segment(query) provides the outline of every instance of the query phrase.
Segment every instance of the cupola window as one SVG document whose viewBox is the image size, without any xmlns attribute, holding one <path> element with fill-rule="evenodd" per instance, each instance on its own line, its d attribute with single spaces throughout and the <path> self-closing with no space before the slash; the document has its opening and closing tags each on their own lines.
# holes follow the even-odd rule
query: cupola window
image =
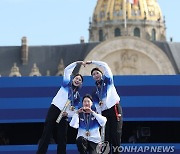
<svg viewBox="0 0 180 154">
<path fill-rule="evenodd" d="M 139 28 L 135 28 L 134 31 L 134 36 L 139 37 L 140 37 L 140 29 Z"/>
<path fill-rule="evenodd" d="M 102 42 L 103 40 L 103 30 L 99 30 L 99 41 Z"/>
<path fill-rule="evenodd" d="M 152 40 L 155 41 L 156 41 L 156 30 L 154 29 L 152 29 Z"/>
<path fill-rule="evenodd" d="M 115 37 L 121 36 L 121 30 L 118 28 L 116 28 L 114 32 Z"/>
</svg>

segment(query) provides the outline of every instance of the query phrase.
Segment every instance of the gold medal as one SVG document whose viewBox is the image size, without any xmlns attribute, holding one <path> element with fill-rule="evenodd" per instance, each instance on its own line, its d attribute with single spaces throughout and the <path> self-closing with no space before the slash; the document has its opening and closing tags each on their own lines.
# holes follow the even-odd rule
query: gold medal
<svg viewBox="0 0 180 154">
<path fill-rule="evenodd" d="M 102 106 L 103 104 L 103 102 L 101 101 L 99 101 L 99 105 Z"/>
<path fill-rule="evenodd" d="M 87 130 L 85 134 L 87 135 L 85 136 L 90 136 L 90 132 L 88 131 Z"/>
<path fill-rule="evenodd" d="M 73 111 L 74 111 L 75 107 L 74 106 L 70 106 L 70 110 Z"/>
</svg>

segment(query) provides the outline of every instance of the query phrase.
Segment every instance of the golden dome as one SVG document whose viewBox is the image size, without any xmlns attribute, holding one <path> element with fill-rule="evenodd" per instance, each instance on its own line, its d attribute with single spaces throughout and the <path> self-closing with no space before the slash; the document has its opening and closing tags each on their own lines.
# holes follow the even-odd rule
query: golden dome
<svg viewBox="0 0 180 154">
<path fill-rule="evenodd" d="M 94 10 L 92 22 L 90 22 L 89 31 L 89 40 L 90 42 L 105 41 L 105 40 L 120 36 L 136 36 L 147 40 L 158 41 L 165 41 L 166 39 L 166 31 L 165 22 L 162 16 L 161 10 L 157 1 L 158 0 L 97 0 L 97 4 Z M 132 4 L 131 5 L 130 1 L 136 1 L 136 3 Z"/>
<path fill-rule="evenodd" d="M 95 10 L 94 9 L 93 19 L 95 22 L 117 20 L 123 20 L 125 17 L 126 15 L 127 20 L 145 20 L 143 19 L 154 21 L 161 20 L 163 19 L 162 16 L 161 10 L 158 3 L 157 4 L 157 0 L 138 0 L 137 3 L 138 4 L 132 4 L 126 1 L 129 1 L 127 0 L 98 0 L 97 3 Z"/>
</svg>

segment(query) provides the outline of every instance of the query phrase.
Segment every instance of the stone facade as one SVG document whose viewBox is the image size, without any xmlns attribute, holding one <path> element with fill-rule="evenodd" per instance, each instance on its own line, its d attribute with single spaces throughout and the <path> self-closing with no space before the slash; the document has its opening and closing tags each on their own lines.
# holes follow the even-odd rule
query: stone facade
<svg viewBox="0 0 180 154">
<path fill-rule="evenodd" d="M 64 68 L 69 64 L 75 61 L 84 60 L 84 61 L 91 60 L 99 60 L 107 62 L 111 69 L 114 75 L 167 75 L 180 74 L 180 64 L 179 60 L 180 54 L 180 43 L 166 42 L 166 30 L 164 18 L 162 16 L 161 10 L 156 0 L 138 0 L 138 4 L 125 3 L 125 0 L 97 0 L 97 4 L 94 11 L 92 20 L 89 27 L 89 42 L 85 43 L 83 37 L 80 44 L 40 46 L 28 46 L 28 42 L 26 37 L 22 37 L 22 46 L 14 46 L 0 47 L 0 76 L 11 76 L 9 77 L 18 76 L 16 77 L 25 76 L 59 76 L 63 75 Z M 84 68 L 77 67 L 73 73 L 81 72 L 84 75 L 90 75 L 91 65 Z"/>
<path fill-rule="evenodd" d="M 111 68 L 114 75 L 152 75 L 175 74 L 175 71 L 173 66 L 166 54 L 157 46 L 150 42 L 136 37 L 130 37 L 126 36 L 128 37 L 121 37 L 113 39 L 108 40 L 102 43 L 97 46 L 89 53 L 85 59 L 85 61 L 92 60 L 99 60 L 107 62 Z M 91 66 L 87 66 L 86 70 L 82 67 L 79 71 L 83 74 L 89 75 L 90 70 L 95 66 L 89 67 Z"/>
</svg>

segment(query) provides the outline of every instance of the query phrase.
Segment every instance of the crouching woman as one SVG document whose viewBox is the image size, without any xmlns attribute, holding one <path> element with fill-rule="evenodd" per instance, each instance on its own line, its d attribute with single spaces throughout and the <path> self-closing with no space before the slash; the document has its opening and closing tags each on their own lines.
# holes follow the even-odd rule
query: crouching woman
<svg viewBox="0 0 180 154">
<path fill-rule="evenodd" d="M 101 138 L 100 131 L 99 132 L 100 127 L 105 126 L 107 120 L 106 117 L 96 113 L 91 109 L 93 102 L 91 95 L 88 95 L 88 94 L 84 96 L 82 101 L 83 103 L 83 107 L 78 110 L 73 116 L 71 121 L 70 124 L 71 127 L 78 128 L 77 140 L 76 145 L 77 143 L 78 150 L 80 153 L 81 154 L 85 154 L 88 152 L 91 154 L 97 154 L 96 149 L 97 145 L 101 142 Z"/>
</svg>

